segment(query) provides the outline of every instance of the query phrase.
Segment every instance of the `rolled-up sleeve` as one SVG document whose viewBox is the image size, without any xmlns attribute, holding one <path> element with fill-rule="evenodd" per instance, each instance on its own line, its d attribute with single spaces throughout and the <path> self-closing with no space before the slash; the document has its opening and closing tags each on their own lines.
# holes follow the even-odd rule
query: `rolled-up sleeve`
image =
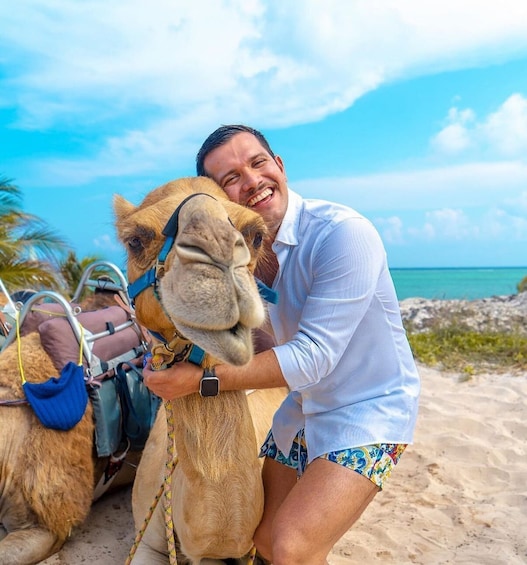
<svg viewBox="0 0 527 565">
<path fill-rule="evenodd" d="M 332 372 L 346 350 L 356 330 L 368 309 L 376 290 L 379 277 L 386 265 L 385 251 L 376 229 L 363 216 L 339 217 L 320 225 L 311 219 L 309 232 L 300 235 L 312 239 L 312 245 L 303 244 L 290 250 L 279 280 L 280 294 L 283 300 L 270 314 L 278 329 L 278 345 L 273 348 L 284 376 L 291 390 L 301 391 L 319 382 Z"/>
</svg>

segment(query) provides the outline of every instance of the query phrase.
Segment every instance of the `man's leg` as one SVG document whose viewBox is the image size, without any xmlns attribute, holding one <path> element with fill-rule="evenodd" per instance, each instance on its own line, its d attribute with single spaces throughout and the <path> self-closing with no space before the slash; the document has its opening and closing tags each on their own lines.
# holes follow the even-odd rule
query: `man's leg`
<svg viewBox="0 0 527 565">
<path fill-rule="evenodd" d="M 279 508 L 291 490 L 297 482 L 297 471 L 294 469 L 267 457 L 264 461 L 262 474 L 264 489 L 264 510 L 262 519 L 254 535 L 254 542 L 260 554 L 267 560 L 271 560 L 272 549 L 271 548 L 271 536 L 273 521 Z"/>
<path fill-rule="evenodd" d="M 327 563 L 326 558 L 334 545 L 356 521 L 380 489 L 367 478 L 357 472 L 325 459 L 316 459 L 307 468 L 298 482 L 291 486 L 291 477 L 283 471 L 275 468 L 279 463 L 270 460 L 268 465 L 269 485 L 265 495 L 269 498 L 269 513 L 265 521 L 272 519 L 271 540 L 272 554 L 267 557 L 275 565 L 323 565 Z M 277 484 L 281 475 L 288 478 L 288 483 L 281 487 Z"/>
</svg>

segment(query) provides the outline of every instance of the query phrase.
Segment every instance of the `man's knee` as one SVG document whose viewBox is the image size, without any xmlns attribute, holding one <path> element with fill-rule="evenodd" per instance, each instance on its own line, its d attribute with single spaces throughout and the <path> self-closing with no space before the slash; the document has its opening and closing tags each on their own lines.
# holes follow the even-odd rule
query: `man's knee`
<svg viewBox="0 0 527 565">
<path fill-rule="evenodd" d="M 273 533 L 272 542 L 272 561 L 273 565 L 303 565 L 315 562 L 313 560 L 316 554 L 320 552 L 320 548 L 313 547 L 313 544 L 299 534 L 298 530 L 288 531 L 287 528 L 281 528 L 277 527 Z"/>
<path fill-rule="evenodd" d="M 254 534 L 253 540 L 254 544 L 257 549 L 259 554 L 265 558 L 266 560 L 271 561 L 272 556 L 271 535 L 271 528 L 267 527 L 266 523 L 262 522 L 257 528 Z"/>
<path fill-rule="evenodd" d="M 320 540 L 308 539 L 304 537 L 297 527 L 290 528 L 288 520 L 280 522 L 280 517 L 275 518 L 275 523 L 263 521 L 258 527 L 254 535 L 254 543 L 260 555 L 274 565 L 304 565 L 307 563 L 325 563 L 324 558 L 331 548 L 321 546 Z"/>
</svg>

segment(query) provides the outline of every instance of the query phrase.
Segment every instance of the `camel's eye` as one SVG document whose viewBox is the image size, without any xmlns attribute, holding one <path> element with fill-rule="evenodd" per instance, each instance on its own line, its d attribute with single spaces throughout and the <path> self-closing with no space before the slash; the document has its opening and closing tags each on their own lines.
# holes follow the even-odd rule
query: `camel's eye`
<svg viewBox="0 0 527 565">
<path fill-rule="evenodd" d="M 152 228 L 143 226 L 137 226 L 129 235 L 125 240 L 128 250 L 136 256 L 147 249 L 155 239 L 155 233 Z"/>
<path fill-rule="evenodd" d="M 266 228 L 262 221 L 260 222 L 251 222 L 242 227 L 240 230 L 249 249 L 253 257 L 260 255 L 266 234 Z"/>
<path fill-rule="evenodd" d="M 136 252 L 142 249 L 143 247 L 141 240 L 139 237 L 135 236 L 135 237 L 130 238 L 127 243 L 129 248 L 133 251 Z"/>
<path fill-rule="evenodd" d="M 258 249 L 261 247 L 263 240 L 263 235 L 261 232 L 257 232 L 253 240 L 253 245 L 254 249 Z"/>
</svg>

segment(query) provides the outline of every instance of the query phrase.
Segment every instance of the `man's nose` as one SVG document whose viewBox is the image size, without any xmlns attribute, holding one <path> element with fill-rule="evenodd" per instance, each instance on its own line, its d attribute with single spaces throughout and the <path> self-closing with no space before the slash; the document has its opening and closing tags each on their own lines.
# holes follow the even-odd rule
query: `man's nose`
<svg viewBox="0 0 527 565">
<path fill-rule="evenodd" d="M 242 190 L 246 192 L 252 190 L 258 186 L 259 178 L 258 172 L 252 169 L 247 169 L 249 170 L 244 171 L 242 181 Z"/>
</svg>

